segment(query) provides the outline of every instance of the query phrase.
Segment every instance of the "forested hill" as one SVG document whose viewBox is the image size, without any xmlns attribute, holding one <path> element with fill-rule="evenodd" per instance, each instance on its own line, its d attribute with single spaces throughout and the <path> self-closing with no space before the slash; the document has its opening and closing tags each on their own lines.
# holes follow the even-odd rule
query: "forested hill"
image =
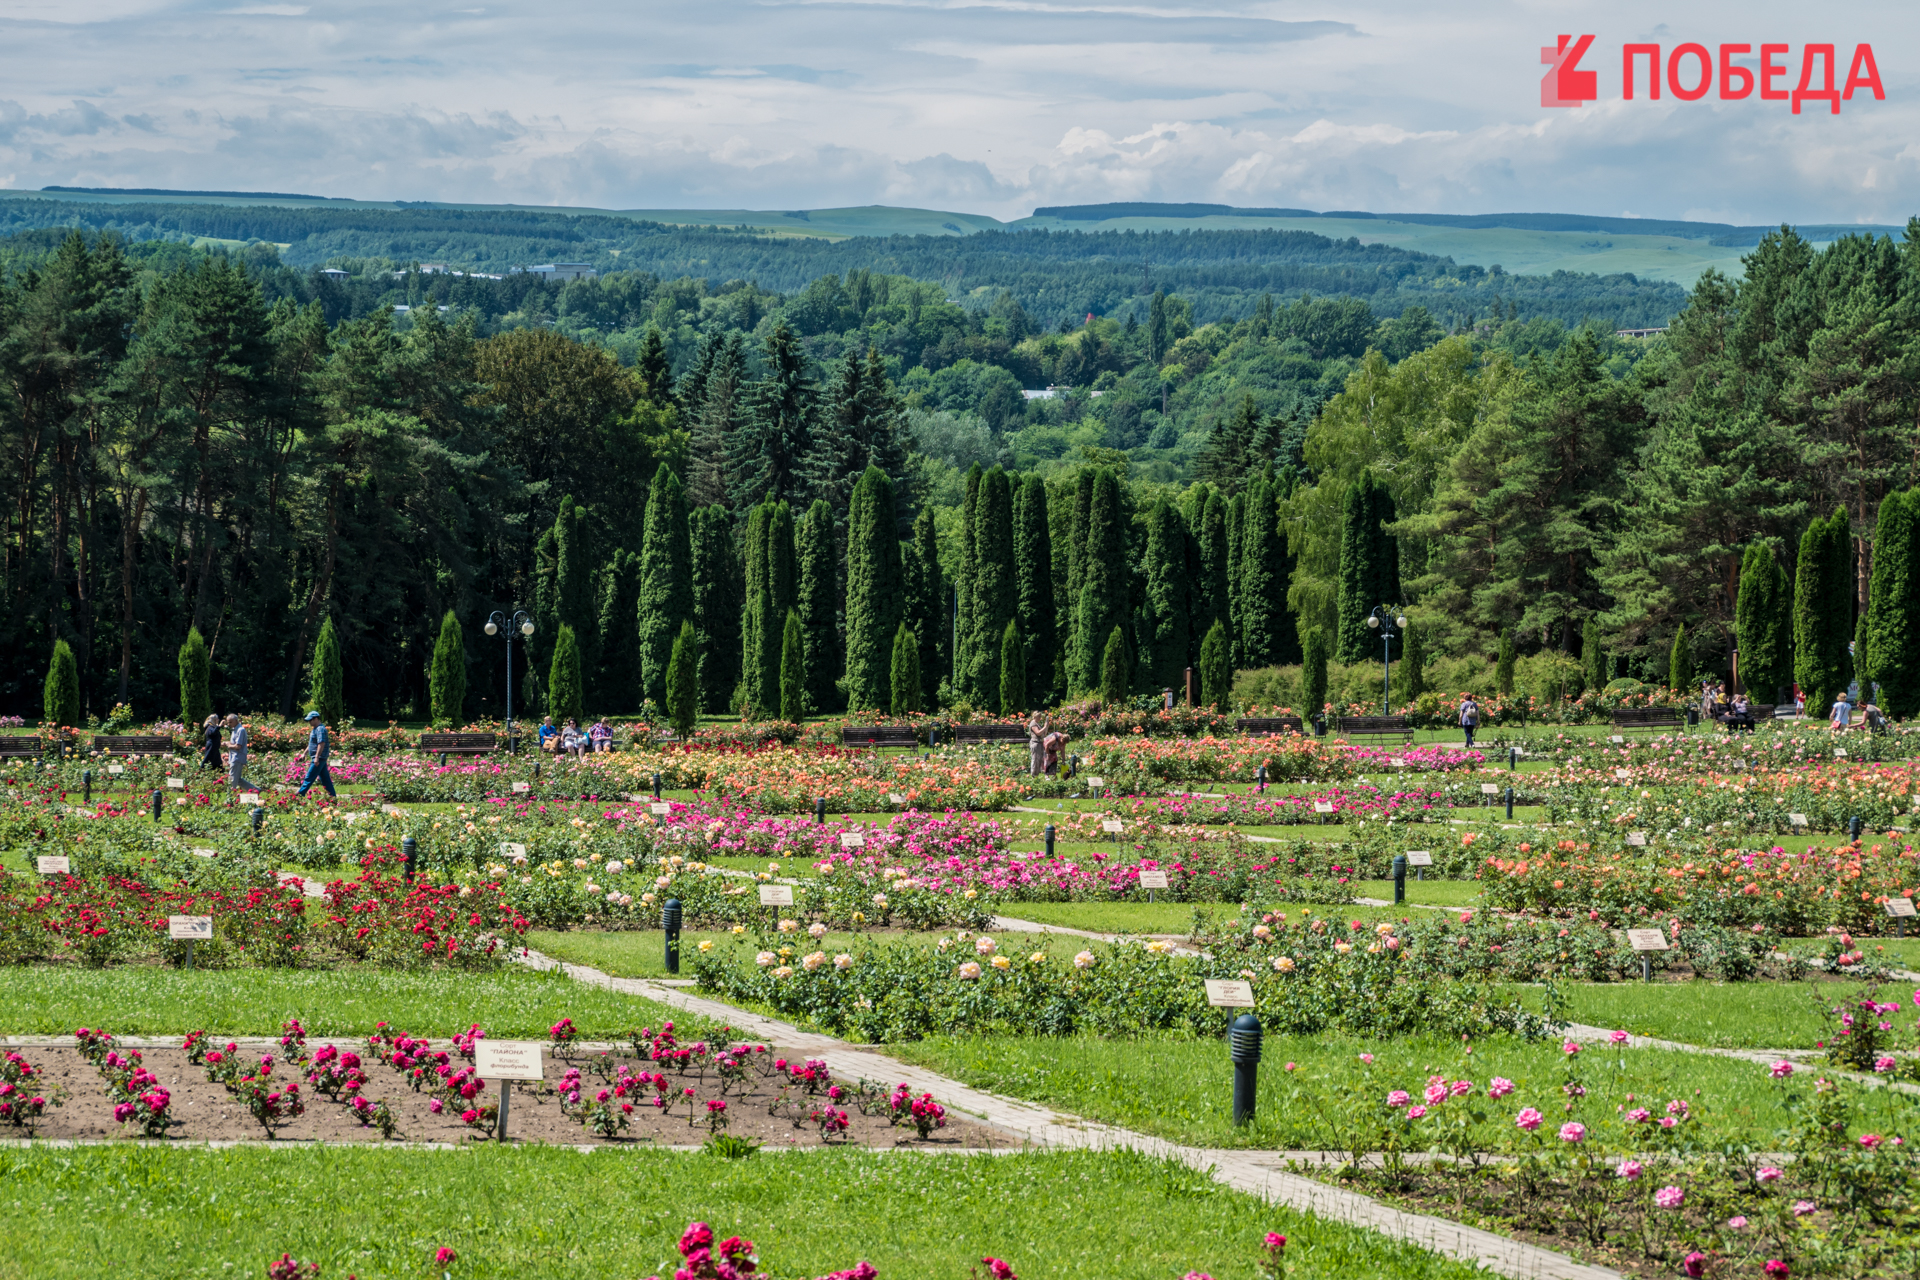
<svg viewBox="0 0 1920 1280">
<path fill-rule="evenodd" d="M 1384 319 L 1418 303 L 1450 328 L 1502 309 L 1576 325 L 1586 320 L 1620 328 L 1661 326 L 1686 303 L 1682 287 L 1623 274 L 1514 274 L 1399 248 L 1293 230 L 1096 231 L 990 231 L 968 236 L 863 236 L 840 241 L 769 235 L 762 229 L 677 226 L 616 215 L 521 209 L 465 209 L 437 206 L 392 210 L 356 207 L 117 202 L 27 198 L 0 200 L 0 235 L 49 227 L 115 231 L 129 240 L 209 240 L 274 243 L 287 266 L 318 267 L 346 258 L 438 263 L 493 273 L 553 261 L 579 261 L 606 271 L 639 270 L 663 279 L 743 280 L 769 290 L 791 292 L 822 276 L 866 270 L 937 282 L 954 298 L 1007 290 L 1032 317 L 1049 325 L 1086 315 L 1144 318 L 1145 301 L 1157 289 L 1188 298 L 1197 322 L 1248 316 L 1260 296 L 1353 295 Z"/>
</svg>

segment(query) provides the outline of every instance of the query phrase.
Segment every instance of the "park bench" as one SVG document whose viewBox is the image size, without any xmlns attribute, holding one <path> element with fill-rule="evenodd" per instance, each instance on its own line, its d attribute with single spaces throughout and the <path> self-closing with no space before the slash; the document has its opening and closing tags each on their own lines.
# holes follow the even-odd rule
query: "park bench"
<svg viewBox="0 0 1920 1280">
<path fill-rule="evenodd" d="M 841 731 L 844 747 L 851 748 L 903 747 L 910 749 L 917 747 L 918 742 L 915 730 L 909 727 L 891 726 L 844 726 Z"/>
<path fill-rule="evenodd" d="M 1287 733 L 1299 734 L 1304 732 L 1303 718 L 1296 716 L 1276 717 L 1253 717 L 1241 718 L 1236 721 L 1236 729 L 1251 736 L 1276 736 Z"/>
<path fill-rule="evenodd" d="M 1743 724 L 1729 711 L 1722 721 L 1730 734 L 1775 718 L 1776 708 L 1775 704 L 1766 704 L 1752 703 L 1749 708 L 1748 715 L 1750 723 Z"/>
<path fill-rule="evenodd" d="M 1348 738 L 1363 737 L 1396 737 L 1406 743 L 1412 743 L 1412 731 L 1405 715 L 1389 716 L 1350 716 L 1337 718 L 1335 732 L 1340 736 Z"/>
<path fill-rule="evenodd" d="M 39 737 L 32 735 L 8 735 L 0 737 L 0 757 L 37 757 L 43 754 L 47 748 Z"/>
<path fill-rule="evenodd" d="M 138 755 L 173 755 L 176 749 L 172 739 L 164 735 L 110 735 L 100 734 L 93 737 L 93 747 L 102 753 L 131 756 Z"/>
<path fill-rule="evenodd" d="M 443 765 L 449 755 L 474 756 L 487 754 L 497 749 L 498 735 L 494 733 L 429 733 L 420 734 L 418 745 L 420 750 L 439 754 Z"/>
<path fill-rule="evenodd" d="M 1683 728 L 1685 724 L 1684 713 L 1674 708 L 1651 708 L 1622 708 L 1611 711 L 1611 724 L 1614 729 L 1666 729 Z"/>
<path fill-rule="evenodd" d="M 959 745 L 965 745 L 1004 741 L 1017 741 L 1023 743 L 1028 741 L 1028 731 L 1023 724 L 982 723 L 978 724 L 956 724 L 952 726 L 953 741 Z"/>
</svg>

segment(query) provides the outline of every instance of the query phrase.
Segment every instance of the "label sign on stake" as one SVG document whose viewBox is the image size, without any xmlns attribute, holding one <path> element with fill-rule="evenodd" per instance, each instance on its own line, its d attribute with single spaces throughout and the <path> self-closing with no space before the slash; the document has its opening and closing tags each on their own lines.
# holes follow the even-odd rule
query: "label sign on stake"
<svg viewBox="0 0 1920 1280">
<path fill-rule="evenodd" d="M 218 851 L 212 848 L 204 847 L 195 847 L 191 852 L 196 856 L 204 858 L 213 858 L 218 856 Z"/>
<path fill-rule="evenodd" d="M 500 852 L 502 856 L 511 859 L 525 858 L 526 854 L 526 847 L 523 843 L 513 842 L 503 842 L 500 846 Z"/>
<path fill-rule="evenodd" d="M 1802 813 L 1789 813 L 1788 818 L 1790 825 L 1796 827 L 1808 827 L 1808 819 L 1806 815 Z"/>
<path fill-rule="evenodd" d="M 214 919 L 210 916 L 176 916 L 168 916 L 169 939 L 174 940 L 199 941 L 210 941 L 212 937 Z"/>
<path fill-rule="evenodd" d="M 1209 1005 L 1216 1007 L 1251 1008 L 1256 1006 L 1251 983 L 1243 980 L 1228 980 L 1206 979 L 1204 983 Z"/>
<path fill-rule="evenodd" d="M 537 1041 L 511 1041 L 493 1040 L 484 1037 L 474 1042 L 476 1073 L 482 1077 L 506 1080 L 543 1080 L 542 1043 Z"/>
<path fill-rule="evenodd" d="M 1631 929 L 1626 931 L 1630 946 L 1636 951 L 1665 951 L 1670 949 L 1666 934 L 1661 929 Z"/>
<path fill-rule="evenodd" d="M 904 803 L 904 796 L 900 793 L 889 793 L 888 799 L 891 804 L 898 805 Z"/>
<path fill-rule="evenodd" d="M 866 844 L 865 833 L 855 832 L 840 832 L 839 837 L 839 843 L 842 848 L 864 848 Z"/>
<path fill-rule="evenodd" d="M 1625 781 L 1630 779 L 1632 775 L 1631 770 L 1623 768 L 1614 769 L 1614 775 L 1616 779 Z"/>
<path fill-rule="evenodd" d="M 1119 833 L 1124 831 L 1124 821 L 1116 819 L 1107 819 L 1102 821 L 1102 828 L 1104 832 L 1111 833 Z"/>
<path fill-rule="evenodd" d="M 186 785 L 185 778 L 169 777 L 165 779 L 167 788 L 177 790 L 184 790 Z"/>
<path fill-rule="evenodd" d="M 1316 801 L 1313 806 L 1314 812 L 1318 814 L 1332 814 L 1335 810 L 1335 806 L 1332 802 L 1326 801 Z"/>
<path fill-rule="evenodd" d="M 1389 758 L 1389 765 L 1394 768 L 1401 768 L 1405 767 L 1406 763 L 1405 759 L 1401 758 Z"/>
<path fill-rule="evenodd" d="M 655 801 L 649 803 L 649 810 L 651 814 L 664 816 L 669 815 L 671 811 L 671 807 L 669 803 L 664 801 Z"/>
<path fill-rule="evenodd" d="M 1500 789 L 1497 784 L 1487 783 L 1480 784 L 1481 793 L 1485 795 L 1498 795 Z"/>
<path fill-rule="evenodd" d="M 1610 742 L 1616 744 L 1624 744 L 1624 736 L 1616 734 L 1610 736 Z"/>
<path fill-rule="evenodd" d="M 1886 914 L 1890 917 L 1916 917 L 1916 908 L 1912 898 L 1888 898 L 1884 904 Z"/>
<path fill-rule="evenodd" d="M 794 901 L 793 888 L 788 885 L 762 884 L 758 886 L 759 903 L 763 906 L 792 906 Z"/>
<path fill-rule="evenodd" d="M 516 793 L 524 793 L 530 791 L 530 783 L 523 781 L 516 781 L 511 784 L 511 790 Z"/>
<path fill-rule="evenodd" d="M 106 769 L 107 773 L 114 775 L 125 774 L 125 767 L 117 764 L 109 764 Z"/>
<path fill-rule="evenodd" d="M 1848 755 L 1847 751 L 1843 749 L 1834 749 L 1832 754 L 1835 759 L 1847 759 Z"/>
<path fill-rule="evenodd" d="M 1424 867 L 1432 865 L 1431 851 L 1408 851 L 1406 855 L 1408 865 L 1415 867 Z"/>
<path fill-rule="evenodd" d="M 1625 841 L 1627 845 L 1635 847 L 1645 847 L 1647 843 L 1647 833 L 1643 831 L 1631 831 L 1626 834 Z"/>
<path fill-rule="evenodd" d="M 36 869 L 39 875 L 66 874 L 71 874 L 70 858 L 66 856 L 54 856 L 42 855 L 36 857 Z"/>
<path fill-rule="evenodd" d="M 1169 879 L 1166 871 L 1150 870 L 1139 871 L 1138 880 L 1141 888 L 1152 890 L 1163 890 L 1169 888 Z"/>
<path fill-rule="evenodd" d="M 1091 776 L 1086 779 L 1087 785 L 1092 788 L 1099 788 L 1104 787 L 1104 778 L 1097 776 Z"/>
</svg>

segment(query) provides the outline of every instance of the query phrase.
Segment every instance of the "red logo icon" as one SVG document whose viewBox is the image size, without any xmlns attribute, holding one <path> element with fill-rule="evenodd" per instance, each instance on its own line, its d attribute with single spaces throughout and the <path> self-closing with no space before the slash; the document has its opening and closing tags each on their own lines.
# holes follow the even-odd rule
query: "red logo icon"
<svg viewBox="0 0 1920 1280">
<path fill-rule="evenodd" d="M 1570 44 L 1571 36 L 1563 34 L 1558 37 L 1558 45 L 1540 49 L 1541 62 L 1549 67 L 1541 82 L 1541 106 L 1546 107 L 1578 107 L 1597 98 L 1597 77 L 1595 72 L 1578 69 L 1580 60 L 1596 38 L 1592 34 L 1583 35 Z"/>
</svg>

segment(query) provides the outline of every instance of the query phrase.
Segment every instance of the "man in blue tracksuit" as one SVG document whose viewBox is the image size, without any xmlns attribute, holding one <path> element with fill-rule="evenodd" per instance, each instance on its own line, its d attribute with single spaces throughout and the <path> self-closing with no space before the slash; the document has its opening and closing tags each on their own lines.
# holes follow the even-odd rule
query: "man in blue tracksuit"
<svg viewBox="0 0 1920 1280">
<path fill-rule="evenodd" d="M 311 728 L 306 747 L 303 753 L 309 761 L 303 782 L 297 794 L 304 796 L 317 780 L 324 786 L 329 796 L 338 798 L 328 767 L 330 748 L 330 736 L 319 711 L 310 711 L 305 718 Z"/>
</svg>

